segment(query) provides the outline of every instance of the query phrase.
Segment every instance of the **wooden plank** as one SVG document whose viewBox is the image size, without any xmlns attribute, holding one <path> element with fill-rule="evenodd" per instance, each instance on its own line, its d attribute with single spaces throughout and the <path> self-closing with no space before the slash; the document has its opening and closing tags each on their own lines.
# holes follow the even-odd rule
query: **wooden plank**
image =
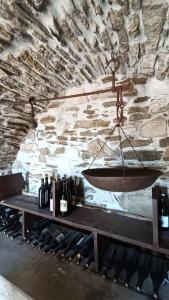
<svg viewBox="0 0 169 300">
<path fill-rule="evenodd" d="M 13 174 L 2 176 L 0 176 L 0 201 L 9 197 L 21 194 L 22 192 L 23 179 L 22 178 L 22 173 L 16 173 L 18 174 Z"/>
<path fill-rule="evenodd" d="M 153 221 L 153 242 L 154 248 L 158 249 L 159 238 L 159 234 L 158 236 L 159 231 L 158 226 L 158 198 L 160 193 L 160 189 L 159 186 L 154 186 L 156 187 L 152 188 L 152 205 Z"/>
<path fill-rule="evenodd" d="M 96 232 L 102 235 L 136 245 L 149 249 L 153 248 L 152 222 L 135 219 L 120 215 L 106 213 L 95 209 L 83 208 L 77 208 L 70 213 L 67 217 L 56 216 L 54 219 L 52 213 L 47 209 L 39 209 L 38 206 L 37 198 L 24 195 L 14 197 L 10 198 L 3 202 L 4 205 L 19 209 L 29 213 L 50 219 L 60 223 L 80 229 L 92 232 Z"/>
</svg>

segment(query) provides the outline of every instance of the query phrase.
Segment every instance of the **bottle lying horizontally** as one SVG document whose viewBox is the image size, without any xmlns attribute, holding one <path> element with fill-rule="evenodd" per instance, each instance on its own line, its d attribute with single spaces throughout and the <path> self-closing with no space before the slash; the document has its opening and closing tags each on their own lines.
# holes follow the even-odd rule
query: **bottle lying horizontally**
<svg viewBox="0 0 169 300">
<path fill-rule="evenodd" d="M 130 282 L 132 277 L 136 272 L 137 269 L 138 255 L 139 254 L 138 251 L 133 248 L 127 248 L 126 253 L 125 266 L 125 270 L 126 274 L 125 275 L 125 279 L 124 283 L 126 287 L 129 287 Z"/>
<path fill-rule="evenodd" d="M 139 253 L 137 264 L 137 282 L 136 287 L 138 292 L 141 292 L 143 284 L 145 280 L 148 276 L 150 271 L 151 262 L 152 258 L 152 255 L 148 253 L 141 253 L 143 252 Z"/>
<path fill-rule="evenodd" d="M 103 257 L 102 266 L 101 274 L 103 278 L 106 278 L 107 276 L 107 272 L 111 269 L 113 265 L 113 261 L 115 253 L 117 246 L 116 244 L 111 243 L 106 250 Z"/>
<path fill-rule="evenodd" d="M 80 260 L 81 259 L 88 256 L 89 253 L 92 247 L 93 249 L 94 245 L 94 239 L 93 234 L 90 234 L 90 235 L 86 237 L 86 239 L 83 244 L 81 248 L 79 250 L 77 254 L 77 256 Z"/>
<path fill-rule="evenodd" d="M 153 256 L 150 269 L 150 274 L 153 285 L 153 291 L 152 295 L 154 299 L 159 299 L 159 291 L 160 287 L 166 278 L 169 270 L 169 263 L 167 259 L 155 256 Z"/>
<path fill-rule="evenodd" d="M 0 232 L 3 232 L 8 238 L 10 235 L 11 239 L 13 239 L 13 235 L 14 233 L 16 238 L 16 235 L 19 236 L 21 235 L 22 219 L 22 214 L 16 210 L 8 208 L 1 208 L 0 228 Z"/>
</svg>

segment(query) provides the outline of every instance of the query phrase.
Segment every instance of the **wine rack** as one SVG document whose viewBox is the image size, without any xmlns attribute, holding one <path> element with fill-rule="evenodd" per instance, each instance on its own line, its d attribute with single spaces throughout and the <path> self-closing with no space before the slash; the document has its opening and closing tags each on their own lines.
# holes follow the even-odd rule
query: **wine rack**
<svg viewBox="0 0 169 300">
<path fill-rule="evenodd" d="M 112 240 L 121 243 L 130 247 L 134 247 L 138 249 L 143 249 L 156 255 L 168 257 L 169 255 L 169 232 L 160 232 L 158 228 L 158 199 L 161 188 L 158 186 L 152 187 L 152 199 L 153 217 L 151 221 L 132 218 L 116 213 L 107 213 L 97 209 L 82 207 L 77 207 L 71 211 L 69 215 L 65 217 L 58 216 L 55 211 L 55 206 L 52 214 L 48 209 L 38 209 L 38 198 L 22 194 L 22 173 L 17 174 L 0 177 L 0 182 L 2 181 L 4 185 L 0 185 L 0 197 L 1 205 L 19 210 L 22 214 L 22 239 L 25 239 L 27 231 L 31 228 L 32 225 L 39 217 L 51 220 L 62 226 L 66 226 L 89 234 L 93 233 L 94 239 L 94 253 L 95 271 L 98 272 L 101 270 L 102 260 L 103 254 Z M 10 181 L 10 194 L 8 187 Z"/>
</svg>

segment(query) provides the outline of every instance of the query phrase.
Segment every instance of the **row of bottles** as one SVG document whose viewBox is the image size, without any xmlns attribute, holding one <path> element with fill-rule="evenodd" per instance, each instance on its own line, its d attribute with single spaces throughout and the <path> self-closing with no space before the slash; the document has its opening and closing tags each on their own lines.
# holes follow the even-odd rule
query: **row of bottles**
<svg viewBox="0 0 169 300">
<path fill-rule="evenodd" d="M 2 206 L 0 208 L 0 232 L 6 234 L 6 236 L 12 238 L 10 239 L 14 239 L 21 235 L 22 227 L 22 214 L 16 210 L 15 209 L 7 208 L 6 208 Z"/>
<path fill-rule="evenodd" d="M 27 235 L 26 242 L 32 246 L 32 248 L 36 248 L 42 251 L 43 254 L 50 254 L 60 259 L 64 260 L 73 261 L 87 268 L 94 265 L 94 247 L 93 234 L 87 235 L 83 233 L 65 228 L 61 227 L 50 221 L 43 219 L 34 223 L 31 229 L 27 231 Z"/>
<path fill-rule="evenodd" d="M 151 278 L 153 289 L 152 295 L 154 299 L 159 299 L 159 290 L 162 284 L 166 280 L 169 269 L 169 261 L 165 258 L 156 256 L 146 252 L 143 252 L 134 248 L 131 248 L 113 243 L 110 243 L 109 247 L 106 250 L 103 256 L 102 263 L 102 267 L 101 274 L 103 278 L 110 278 L 116 283 L 119 279 L 121 274 L 123 274 L 123 279 L 119 282 L 123 282 L 126 287 L 129 287 L 132 280 L 133 276 L 137 275 L 136 286 L 137 291 L 140 292 L 142 291 L 143 284 L 147 277 Z"/>
<path fill-rule="evenodd" d="M 169 202 L 167 193 L 165 189 L 163 189 L 162 188 L 161 193 L 158 200 L 159 200 L 158 203 L 158 208 L 159 224 L 159 228 L 163 230 L 168 230 L 169 228 Z"/>
<path fill-rule="evenodd" d="M 41 180 L 41 186 L 40 186 L 38 195 L 39 207 L 40 209 L 49 208 L 52 213 L 54 209 L 54 203 L 55 205 L 55 211 L 56 215 L 60 213 L 63 217 L 67 215 L 70 210 L 76 206 L 76 177 L 66 177 L 66 175 L 65 175 L 61 178 L 58 176 L 56 180 L 54 176 L 50 178 L 50 182 L 48 182 L 48 175 L 45 175 L 45 181 L 43 177 Z M 55 199 L 55 204 L 54 202 Z"/>
</svg>

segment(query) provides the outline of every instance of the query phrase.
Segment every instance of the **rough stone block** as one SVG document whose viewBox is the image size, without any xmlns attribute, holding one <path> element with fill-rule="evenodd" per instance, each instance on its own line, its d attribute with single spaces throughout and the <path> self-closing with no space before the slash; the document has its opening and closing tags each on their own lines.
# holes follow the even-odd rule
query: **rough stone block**
<svg viewBox="0 0 169 300">
<path fill-rule="evenodd" d="M 139 133 L 140 137 L 145 138 L 162 137 L 167 135 L 167 124 L 166 119 L 160 116 L 158 117 L 153 119 L 147 122 L 142 125 L 141 125 Z"/>
</svg>

